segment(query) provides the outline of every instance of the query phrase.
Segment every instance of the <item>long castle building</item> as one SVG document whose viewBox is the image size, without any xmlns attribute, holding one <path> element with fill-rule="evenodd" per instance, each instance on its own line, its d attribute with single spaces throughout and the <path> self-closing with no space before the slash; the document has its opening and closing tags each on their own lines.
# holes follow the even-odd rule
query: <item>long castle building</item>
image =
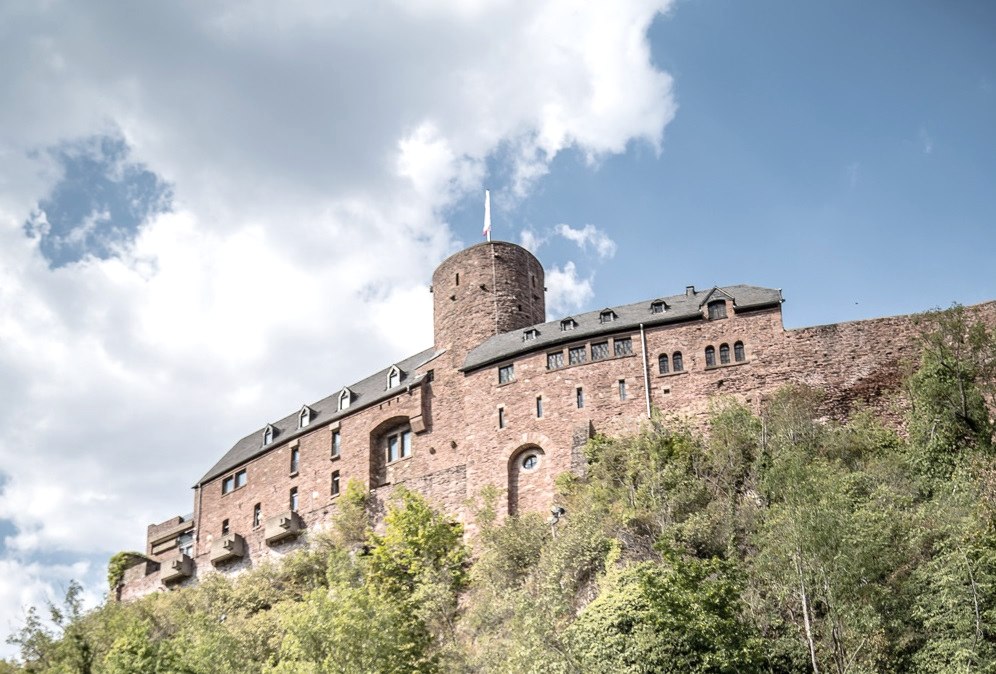
<svg viewBox="0 0 996 674">
<path fill-rule="evenodd" d="M 419 493 L 458 519 L 468 520 L 468 501 L 489 484 L 502 490 L 508 513 L 546 510 L 553 504 L 555 476 L 584 468 L 583 445 L 596 432 L 612 435 L 636 431 L 653 409 L 694 417 L 704 414 L 715 395 L 733 396 L 759 411 L 764 397 L 787 383 L 801 383 L 826 391 L 827 415 L 843 417 L 854 404 L 868 404 L 888 414 L 890 395 L 901 383 L 904 363 L 917 357 L 917 326 L 910 315 L 790 330 L 783 329 L 781 290 L 742 285 L 699 290 L 689 285 L 683 293 L 546 321 L 543 266 L 530 252 L 509 242 L 486 242 L 452 255 L 437 268 L 432 278 L 434 345 L 239 439 L 195 484 L 193 513 L 149 526 L 145 554 L 131 557 L 116 596 L 125 600 L 158 590 L 192 583 L 206 573 L 235 571 L 299 547 L 304 532 L 321 528 L 335 512 L 339 495 L 351 479 L 366 485 L 379 509 L 399 484 Z M 976 307 L 990 319 L 996 319 L 996 302 Z"/>
</svg>

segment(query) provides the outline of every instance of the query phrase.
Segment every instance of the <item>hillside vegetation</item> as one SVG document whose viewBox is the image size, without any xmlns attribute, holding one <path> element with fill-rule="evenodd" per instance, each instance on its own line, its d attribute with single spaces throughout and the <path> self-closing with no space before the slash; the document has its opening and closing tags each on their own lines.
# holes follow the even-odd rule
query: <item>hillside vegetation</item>
<svg viewBox="0 0 996 674">
<path fill-rule="evenodd" d="M 397 493 L 380 534 L 371 532 L 363 488 L 349 485 L 335 521 L 304 550 L 231 579 L 210 574 L 197 587 L 81 612 L 75 586 L 47 628 L 33 611 L 13 642 L 21 648 L 20 664 L 0 664 L 0 672 L 78 673 L 319 674 L 338 672 L 877 672 L 996 672 L 996 469 L 992 412 L 996 398 L 996 337 L 959 309 L 928 316 L 921 361 L 905 385 L 906 436 L 886 429 L 868 412 L 858 411 L 844 424 L 818 418 L 820 392 L 801 388 L 785 389 L 768 401 L 760 418 L 733 401 L 717 402 L 704 435 L 672 419 L 654 418 L 636 438 L 596 438 L 587 445 L 587 476 L 561 476 L 559 502 L 567 511 L 554 525 L 537 515 L 497 519 L 502 493 L 481 494 L 471 537 L 413 493 Z"/>
</svg>

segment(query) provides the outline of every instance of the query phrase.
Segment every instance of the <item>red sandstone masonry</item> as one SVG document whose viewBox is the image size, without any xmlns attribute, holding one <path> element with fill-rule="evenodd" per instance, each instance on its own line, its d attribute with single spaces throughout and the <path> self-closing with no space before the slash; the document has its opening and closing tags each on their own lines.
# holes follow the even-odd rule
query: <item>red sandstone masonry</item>
<svg viewBox="0 0 996 674">
<path fill-rule="evenodd" d="M 229 494 L 221 495 L 222 476 L 204 485 L 197 504 L 196 574 L 237 571 L 302 545 L 300 540 L 274 546 L 265 545 L 262 530 L 252 528 L 253 505 L 262 503 L 263 519 L 288 509 L 289 489 L 298 487 L 300 513 L 310 531 L 318 530 L 336 512 L 336 499 L 330 495 L 332 470 L 339 470 L 342 489 L 353 478 L 371 489 L 378 514 L 399 484 L 412 489 L 472 527 L 473 499 L 489 484 L 503 491 L 511 511 L 546 511 L 554 501 L 554 478 L 561 472 L 584 470 L 577 447 L 592 431 L 613 435 L 635 432 L 646 418 L 645 362 L 648 370 L 649 394 L 653 407 L 701 422 L 716 396 L 731 396 L 760 411 L 762 400 L 788 383 L 802 383 L 826 391 L 826 416 L 843 417 L 859 402 L 900 420 L 890 401 L 901 381 L 904 363 L 917 358 L 917 330 L 912 317 L 904 316 L 784 331 L 779 307 L 741 313 L 728 301 L 726 319 L 698 319 L 646 329 L 646 356 L 639 330 L 622 331 L 514 358 L 515 381 L 499 386 L 497 364 L 466 373 L 459 371 L 468 350 L 499 330 L 517 330 L 543 321 L 542 283 L 543 269 L 531 254 L 513 244 L 478 244 L 444 261 L 433 276 L 436 345 L 449 350 L 420 369 L 419 375 L 432 370 L 435 378 L 369 408 L 358 409 L 340 422 L 341 458 L 330 460 L 331 426 L 321 426 L 297 439 L 301 464 L 297 475 L 290 475 L 290 443 L 281 444 L 244 465 L 249 483 Z M 220 534 L 223 519 L 228 519 L 231 531 L 246 537 L 248 558 L 216 568 L 208 560 L 211 544 Z M 385 466 L 384 434 L 412 420 L 413 456 Z M 745 362 L 705 368 L 705 347 L 727 345 L 745 344 Z M 591 362 L 591 342 L 609 340 L 630 337 L 633 354 Z M 566 364 L 569 346 L 584 345 L 589 359 L 585 364 L 547 370 L 547 353 L 563 351 Z M 161 587 L 156 573 L 143 578 L 129 568 L 122 597 L 127 599 Z M 685 372 L 662 374 L 658 371 L 658 355 L 682 351 Z M 970 308 L 996 326 L 996 302 Z M 525 451 L 539 454 L 538 468 L 525 472 L 520 464 Z M 150 528 L 150 538 L 180 523 L 176 518 Z M 578 410 L 575 393 L 580 386 L 584 393 L 584 407 Z M 498 428 L 498 407 L 503 408 L 507 427 Z M 543 397 L 543 417 L 536 416 L 536 397 Z M 626 400 L 619 397 L 619 380 L 626 381 Z"/>
</svg>

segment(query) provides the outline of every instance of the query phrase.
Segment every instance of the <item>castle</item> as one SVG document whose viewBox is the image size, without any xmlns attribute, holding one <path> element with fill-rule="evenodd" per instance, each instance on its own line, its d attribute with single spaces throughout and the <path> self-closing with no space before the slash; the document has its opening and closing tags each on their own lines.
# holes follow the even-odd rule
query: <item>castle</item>
<svg viewBox="0 0 996 674">
<path fill-rule="evenodd" d="M 460 520 L 469 520 L 467 501 L 492 484 L 506 496 L 507 512 L 546 511 L 553 503 L 555 476 L 584 468 L 581 448 L 594 432 L 612 435 L 635 431 L 653 408 L 695 417 L 705 413 L 716 394 L 731 395 L 759 411 L 763 398 L 789 382 L 801 383 L 825 390 L 827 414 L 841 417 L 858 401 L 888 412 L 888 395 L 902 380 L 902 363 L 917 356 L 916 326 L 911 317 L 903 316 L 791 330 L 782 327 L 780 290 L 741 285 L 698 290 L 690 285 L 683 293 L 546 321 L 543 266 L 528 250 L 510 243 L 488 241 L 456 253 L 441 263 L 432 276 L 434 345 L 243 437 L 195 483 L 193 514 L 149 526 L 145 555 L 130 557 L 116 595 L 125 600 L 160 589 L 192 583 L 204 573 L 234 571 L 300 546 L 302 532 L 320 528 L 337 509 L 337 499 L 349 479 L 366 484 L 378 508 L 399 484 L 422 495 Z M 993 317 L 996 304 L 978 307 Z"/>
</svg>

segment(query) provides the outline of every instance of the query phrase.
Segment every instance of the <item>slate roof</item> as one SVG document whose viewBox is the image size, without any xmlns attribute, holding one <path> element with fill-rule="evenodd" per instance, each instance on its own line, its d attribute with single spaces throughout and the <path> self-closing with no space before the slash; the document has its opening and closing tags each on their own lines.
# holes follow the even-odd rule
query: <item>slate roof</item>
<svg viewBox="0 0 996 674">
<path fill-rule="evenodd" d="M 397 363 L 393 363 L 376 373 L 348 387 L 353 394 L 349 408 L 340 412 L 338 408 L 338 400 L 341 389 L 308 407 L 312 410 L 310 423 L 303 429 L 298 428 L 299 409 L 272 424 L 275 436 L 269 445 L 263 446 L 263 437 L 265 425 L 238 441 L 194 486 L 199 486 L 298 436 L 312 430 L 317 426 L 334 421 L 360 409 L 395 395 L 402 390 L 421 381 L 421 377 L 415 375 L 415 370 L 442 353 L 434 348 L 429 348 Z M 401 371 L 400 384 L 387 391 L 388 373 L 395 364 Z"/>
<path fill-rule="evenodd" d="M 747 285 L 735 285 L 724 287 L 716 287 L 688 294 L 659 298 L 622 306 L 605 308 L 581 314 L 577 314 L 511 332 L 493 336 L 469 352 L 461 369 L 465 372 L 505 360 L 526 353 L 544 349 L 568 342 L 577 342 L 601 335 L 637 329 L 641 323 L 646 327 L 701 318 L 703 304 L 718 291 L 733 298 L 735 309 L 742 311 L 779 305 L 783 301 L 780 290 Z M 600 322 L 600 314 L 610 308 L 616 315 L 615 321 L 605 323 Z M 651 304 L 664 301 L 668 308 L 662 313 L 651 313 Z M 573 330 L 561 330 L 561 321 L 571 318 L 577 323 Z M 536 329 L 539 334 L 534 339 L 523 340 L 523 332 Z"/>
</svg>

